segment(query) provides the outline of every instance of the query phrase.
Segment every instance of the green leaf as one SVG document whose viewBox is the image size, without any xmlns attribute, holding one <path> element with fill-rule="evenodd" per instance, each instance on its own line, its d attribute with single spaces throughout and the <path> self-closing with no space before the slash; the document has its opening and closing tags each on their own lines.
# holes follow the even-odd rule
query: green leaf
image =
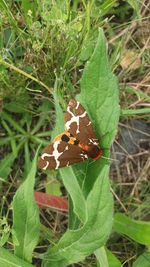
<svg viewBox="0 0 150 267">
<path fill-rule="evenodd" d="M 8 224 L 6 217 L 2 217 L 4 218 L 0 218 L 0 237 L 1 235 L 0 242 L 0 247 L 4 246 L 5 243 L 7 243 L 10 235 L 10 226 Z M 3 207 L 3 204 L 2 205 Z"/>
<path fill-rule="evenodd" d="M 44 256 L 44 261 L 43 266 L 48 267 L 52 266 L 59 267 L 68 266 L 68 265 L 82 260 L 98 248 L 104 245 L 110 233 L 112 225 L 112 207 L 113 205 L 112 196 L 110 192 L 110 189 L 108 177 L 108 166 L 105 166 L 96 181 L 87 199 L 87 203 L 86 209 L 87 219 L 83 226 L 77 230 L 68 230 L 60 240 L 58 244 L 49 250 Z"/>
<path fill-rule="evenodd" d="M 38 11 L 37 1 L 23 0 L 22 1 L 22 9 L 24 14 L 25 20 L 26 18 L 26 22 L 30 27 L 31 23 L 33 23 L 33 19 L 36 17 L 37 9 Z"/>
<path fill-rule="evenodd" d="M 127 1 L 135 11 L 139 19 L 140 17 L 141 19 L 140 8 L 140 1 L 134 0 L 127 0 Z"/>
<path fill-rule="evenodd" d="M 87 61 L 91 56 L 92 53 L 92 54 L 95 46 L 96 40 L 95 39 L 97 39 L 97 36 L 92 36 L 92 39 L 91 40 L 86 40 L 86 42 L 85 45 L 83 45 L 82 49 L 80 54 L 80 61 Z M 97 33 L 93 35 L 96 35 Z M 96 38 L 93 38 L 93 37 L 96 37 Z"/>
<path fill-rule="evenodd" d="M 50 195 L 60 196 L 62 195 L 61 188 L 61 184 L 58 180 L 53 177 L 50 176 L 50 178 L 48 175 L 47 179 L 48 183 L 46 183 L 45 188 L 46 189 L 46 193 L 52 194 Z"/>
<path fill-rule="evenodd" d="M 85 39 L 84 38 L 83 43 L 79 57 L 80 63 L 80 65 L 82 61 L 82 64 L 90 59 L 92 55 L 96 45 L 99 33 L 99 29 L 95 29 L 94 32 L 92 28 L 92 34 L 89 33 Z"/>
<path fill-rule="evenodd" d="M 102 248 L 97 249 L 94 253 L 96 257 L 98 264 L 99 267 L 109 267 L 107 257 L 107 255 L 104 247 L 100 247 Z"/>
<path fill-rule="evenodd" d="M 138 257 L 136 261 L 133 263 L 133 267 L 150 267 L 150 252 L 146 252 L 144 253 Z"/>
<path fill-rule="evenodd" d="M 39 214 L 37 206 L 34 199 L 34 181 L 35 183 L 36 166 L 37 156 L 38 150 L 33 161 L 32 166 L 27 178 L 24 182 L 19 188 L 16 193 L 13 200 L 13 231 L 17 240 L 19 244 L 15 246 L 15 254 L 21 258 L 26 260 L 27 261 L 31 262 L 32 257 L 32 253 L 38 241 L 39 235 L 39 225 L 40 227 L 39 218 Z"/>
<path fill-rule="evenodd" d="M 118 101 L 119 103 L 118 94 L 118 86 L 116 78 L 112 73 L 110 69 L 108 61 L 105 37 L 103 33 L 102 29 L 100 29 L 98 38 L 96 46 L 93 54 L 91 58 L 87 63 L 84 69 L 81 81 L 81 92 L 79 96 L 80 101 L 82 102 L 87 109 L 88 113 L 89 113 L 94 124 L 97 135 L 101 141 L 101 144 L 106 147 L 109 147 L 115 135 L 118 123 L 120 111 Z"/>
<path fill-rule="evenodd" d="M 7 5 L 7 1 L 3 0 L 1 0 L 0 3 L 0 9 L 4 11 L 6 14 L 8 18 L 8 21 L 9 19 L 12 25 L 13 25 L 14 29 L 19 27 L 17 27 L 17 23 L 16 20 L 11 12 L 9 5 Z"/>
<path fill-rule="evenodd" d="M 64 184 L 66 189 L 70 196 L 72 200 L 73 204 L 73 210 L 74 212 L 77 216 L 82 222 L 85 222 L 86 218 L 86 205 L 83 193 L 80 187 L 77 179 L 74 172 L 72 167 L 65 167 L 67 168 L 60 169 L 60 173 Z"/>
<path fill-rule="evenodd" d="M 35 266 L 24 261 L 20 258 L 11 253 L 7 250 L 3 248 L 0 248 L 0 266 L 7 267 L 33 267 Z"/>
<path fill-rule="evenodd" d="M 120 113 L 118 93 L 118 86 L 116 78 L 112 73 L 109 66 L 107 55 L 106 41 L 102 30 L 100 30 L 95 49 L 91 58 L 87 63 L 84 69 L 81 81 L 81 92 L 78 97 L 79 101 L 83 104 L 92 120 L 97 136 L 100 141 L 100 147 L 102 147 L 103 155 L 107 157 L 109 156 L 108 150 L 111 144 L 116 132 Z M 84 179 L 83 191 L 85 192 L 85 196 L 87 196 L 93 184 L 100 172 L 104 165 L 109 163 L 105 160 L 101 158 L 99 160 L 95 161 L 88 165 L 86 171 L 86 175 Z"/>
<path fill-rule="evenodd" d="M 123 265 L 121 263 L 117 258 L 110 250 L 106 249 L 107 257 L 109 265 L 109 267 L 120 267 Z"/>
<path fill-rule="evenodd" d="M 21 127 L 20 128 L 20 124 L 15 121 L 12 117 L 10 117 L 12 116 L 7 113 L 3 111 L 1 114 L 2 115 L 2 119 L 3 119 L 9 122 L 12 127 L 13 125 L 14 129 L 15 129 L 19 132 L 24 135 L 25 134 L 26 134 L 25 130 Z"/>
<path fill-rule="evenodd" d="M 67 18 L 67 15 L 61 11 L 63 10 L 60 9 L 60 5 L 57 5 L 55 3 L 51 9 L 51 12 L 49 13 L 48 20 L 51 20 L 54 21 L 52 20 L 56 21 L 54 20 L 59 21 L 61 20 L 63 24 L 63 20 L 64 22 Z M 65 3 L 64 4 L 65 6 Z"/>
<path fill-rule="evenodd" d="M 141 90 L 140 89 L 136 89 L 130 86 L 126 86 L 123 88 L 121 88 L 122 90 L 127 92 L 127 93 L 135 95 L 139 98 L 141 98 L 139 97 L 143 98 L 149 102 L 150 102 L 150 96 Z"/>
<path fill-rule="evenodd" d="M 114 222 L 113 227 L 114 231 L 118 232 L 118 233 L 126 235 L 138 243 L 145 245 L 150 245 L 150 223 L 142 221 L 134 220 L 121 213 L 116 213 L 114 217 Z"/>
<path fill-rule="evenodd" d="M 4 137 L 6 138 L 1 138 L 0 141 L 0 146 L 5 145 L 3 144 L 8 144 L 10 141 L 11 143 L 12 137 Z"/>
<path fill-rule="evenodd" d="M 8 154 L 1 160 L 0 165 L 0 177 L 1 177 L 5 180 L 6 180 L 12 169 L 13 168 L 11 168 L 16 157 L 13 153 L 10 153 Z"/>
<path fill-rule="evenodd" d="M 61 107 L 59 103 L 59 100 L 56 89 L 55 88 L 54 95 L 55 106 L 56 114 L 56 121 L 54 130 L 53 130 L 51 135 L 52 137 L 52 141 L 60 132 L 61 134 L 64 130 L 64 115 Z M 57 81 L 56 82 L 57 84 Z"/>
<path fill-rule="evenodd" d="M 29 172 L 31 168 L 30 153 L 29 143 L 28 140 L 27 140 L 24 145 L 24 160 L 25 158 L 24 167 L 24 172 L 23 177 L 27 177 L 26 176 Z"/>
<path fill-rule="evenodd" d="M 11 168 L 14 162 L 14 161 L 16 158 L 20 149 L 24 143 L 24 139 L 23 142 L 22 140 L 16 148 L 16 149 L 15 153 L 12 152 L 8 154 L 1 160 L 0 165 L 0 177 L 4 179 L 5 180 L 6 180 L 12 169 L 13 168 Z M 10 140 L 11 142 L 11 139 Z"/>
<path fill-rule="evenodd" d="M 9 111 L 9 112 L 22 113 L 28 112 L 27 106 L 28 102 L 25 102 L 25 99 L 24 102 L 20 100 L 21 101 L 13 101 L 9 103 L 6 103 L 5 105 L 5 109 Z"/>
<path fill-rule="evenodd" d="M 11 137 L 10 142 L 11 142 L 11 146 L 13 153 L 13 154 L 16 158 L 17 154 L 17 148 L 16 141 L 14 135 L 14 134 L 11 129 L 5 121 L 3 119 L 2 124 L 4 128 L 8 133 L 8 137 L 9 135 Z"/>
<path fill-rule="evenodd" d="M 40 114 L 39 118 L 36 124 L 31 132 L 32 135 L 34 135 L 34 134 L 39 132 L 40 129 L 45 123 L 47 119 L 48 122 L 49 118 L 49 110 L 52 109 L 51 103 L 48 101 L 43 101 L 43 102 L 39 108 L 38 111 L 39 109 Z M 50 132 L 49 133 L 50 135 Z"/>
</svg>

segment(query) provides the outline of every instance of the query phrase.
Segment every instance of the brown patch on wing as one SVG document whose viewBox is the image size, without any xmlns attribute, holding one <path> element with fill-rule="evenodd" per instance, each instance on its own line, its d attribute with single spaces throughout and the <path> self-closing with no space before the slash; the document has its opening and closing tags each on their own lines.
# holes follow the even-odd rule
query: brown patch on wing
<svg viewBox="0 0 150 267">
<path fill-rule="evenodd" d="M 88 158 L 87 154 L 82 148 L 77 145 L 73 145 L 63 141 L 59 140 L 60 141 L 55 141 L 55 142 L 47 146 L 44 150 L 38 162 L 38 166 L 39 168 L 44 170 L 51 169 L 56 169 L 76 163 L 87 159 Z"/>
<path fill-rule="evenodd" d="M 73 134 L 80 142 L 81 143 L 89 145 L 93 144 L 96 145 L 99 143 L 92 126 L 92 124 L 87 113 L 83 107 L 78 101 L 74 100 L 70 100 L 68 105 L 67 110 L 64 116 L 66 130 Z"/>
<path fill-rule="evenodd" d="M 84 152 L 82 148 L 77 145 L 67 144 L 62 155 L 61 154 L 59 158 L 60 162 L 60 167 L 68 166 L 85 160 L 88 159 L 87 153 L 85 151 Z M 65 142 L 62 142 L 61 144 L 60 142 L 59 148 L 62 149 L 63 144 Z M 66 148 L 67 147 L 67 150 Z"/>
</svg>

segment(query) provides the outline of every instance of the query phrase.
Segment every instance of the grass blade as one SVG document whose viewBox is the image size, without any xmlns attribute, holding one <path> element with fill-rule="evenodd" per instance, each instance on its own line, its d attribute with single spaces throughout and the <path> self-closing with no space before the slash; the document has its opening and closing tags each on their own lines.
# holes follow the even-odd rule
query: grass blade
<svg viewBox="0 0 150 267">
<path fill-rule="evenodd" d="M 113 227 L 116 232 L 126 235 L 135 241 L 141 244 L 145 245 L 150 246 L 150 223 L 148 222 L 134 220 L 128 217 L 124 214 L 120 213 L 116 213 L 114 218 L 114 222 Z"/>
<path fill-rule="evenodd" d="M 143 108 L 139 109 L 125 109 L 121 110 L 121 116 L 132 116 L 146 114 L 150 114 L 150 108 Z"/>
</svg>

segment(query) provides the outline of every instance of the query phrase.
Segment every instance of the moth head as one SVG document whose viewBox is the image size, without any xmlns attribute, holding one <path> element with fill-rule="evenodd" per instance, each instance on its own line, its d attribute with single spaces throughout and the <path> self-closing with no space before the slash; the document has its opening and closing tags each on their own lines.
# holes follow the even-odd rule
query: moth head
<svg viewBox="0 0 150 267">
<path fill-rule="evenodd" d="M 80 144 L 80 148 L 81 146 L 83 150 L 86 151 L 87 154 L 89 158 L 93 158 L 91 159 L 96 160 L 102 156 L 102 150 L 98 147 L 100 146 L 94 145 L 86 145 Z"/>
<path fill-rule="evenodd" d="M 96 160 L 102 156 L 102 151 L 98 146 L 94 145 L 89 145 L 89 147 L 87 153 L 88 157 L 93 158 L 91 159 Z"/>
</svg>

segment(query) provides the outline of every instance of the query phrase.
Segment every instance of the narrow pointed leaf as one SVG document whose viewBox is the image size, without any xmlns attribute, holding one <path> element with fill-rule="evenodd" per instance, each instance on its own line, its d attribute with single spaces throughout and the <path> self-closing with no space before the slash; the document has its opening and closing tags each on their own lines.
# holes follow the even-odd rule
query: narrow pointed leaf
<svg viewBox="0 0 150 267">
<path fill-rule="evenodd" d="M 13 163 L 16 157 L 17 156 L 14 156 L 12 152 L 8 154 L 1 160 L 0 165 L 0 177 L 4 179 L 5 180 L 7 180 L 7 178 L 10 173 L 11 172 Z"/>
<path fill-rule="evenodd" d="M 102 267 L 109 267 L 107 257 L 107 255 L 104 247 L 100 247 L 102 248 L 97 249 L 94 253 L 96 257 L 97 261 L 99 265 L 97 266 Z"/>
<path fill-rule="evenodd" d="M 38 241 L 39 235 L 39 214 L 37 206 L 34 199 L 34 186 L 36 170 L 37 152 L 36 155 L 33 161 L 32 166 L 27 178 L 24 183 L 20 186 L 15 195 L 13 201 L 13 230 L 17 239 L 19 245 L 15 245 L 15 254 L 21 258 L 27 261 L 31 262 L 32 257 L 32 253 Z"/>
<path fill-rule="evenodd" d="M 146 252 L 144 253 L 138 257 L 136 261 L 133 263 L 133 267 L 149 267 L 150 265 L 150 252 Z"/>
<path fill-rule="evenodd" d="M 118 259 L 110 250 L 106 249 L 107 257 L 109 265 L 109 267 L 122 267 L 122 265 L 120 261 Z"/>
<path fill-rule="evenodd" d="M 148 222 L 137 220 L 132 219 L 127 216 L 126 215 L 121 213 L 117 213 L 114 217 L 114 222 L 113 226 L 114 230 L 115 231 L 122 234 L 127 235 L 128 237 L 141 244 L 150 246 L 150 223 Z"/>
<path fill-rule="evenodd" d="M 59 134 L 64 131 L 64 115 L 61 107 L 59 103 L 59 100 L 56 89 L 54 92 L 54 95 L 55 106 L 56 114 L 56 120 L 54 130 L 53 130 L 51 135 L 52 139 L 52 140 Z"/>
<path fill-rule="evenodd" d="M 64 168 L 60 170 L 60 173 L 64 184 L 71 198 L 73 205 L 73 210 L 77 217 L 83 222 L 85 222 L 86 218 L 86 205 L 84 196 L 78 182 L 77 177 L 76 177 L 72 167 L 68 167 L 70 168 Z"/>
</svg>

